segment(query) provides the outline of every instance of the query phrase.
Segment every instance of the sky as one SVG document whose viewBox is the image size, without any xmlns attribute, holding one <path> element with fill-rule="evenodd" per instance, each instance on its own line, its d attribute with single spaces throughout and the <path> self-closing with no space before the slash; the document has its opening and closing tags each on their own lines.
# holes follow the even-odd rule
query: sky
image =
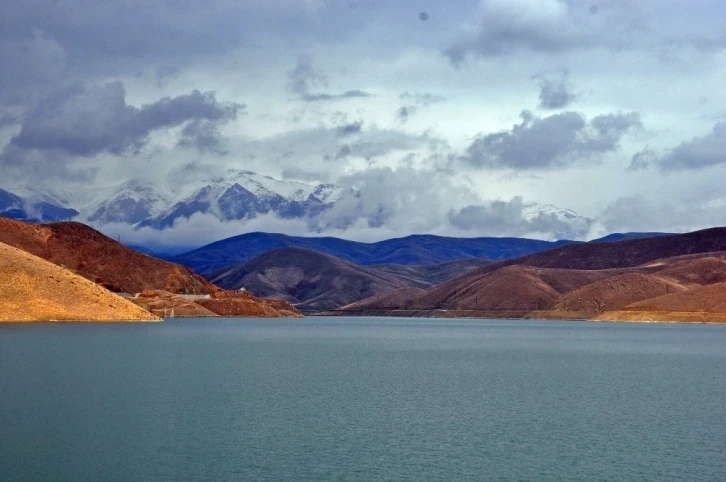
<svg viewBox="0 0 726 482">
<path fill-rule="evenodd" d="M 555 204 L 595 219 L 587 236 L 626 231 L 684 231 L 726 224 L 726 5 L 722 1 L 644 0 L 399 0 L 159 0 L 152 2 L 137 0 L 6 0 L 0 24 L 0 171 L 5 180 L 77 190 L 142 177 L 176 185 L 238 168 L 280 178 L 316 183 L 330 182 L 362 191 L 362 206 L 336 206 L 331 223 L 316 226 L 316 232 L 366 240 L 423 232 L 466 236 L 505 235 L 546 237 L 557 228 L 555 218 L 526 219 L 522 212 L 531 204 Z M 312 226 L 267 218 L 245 226 L 208 226 L 208 220 L 198 220 L 200 229 L 224 232 L 258 229 L 305 234 Z"/>
</svg>

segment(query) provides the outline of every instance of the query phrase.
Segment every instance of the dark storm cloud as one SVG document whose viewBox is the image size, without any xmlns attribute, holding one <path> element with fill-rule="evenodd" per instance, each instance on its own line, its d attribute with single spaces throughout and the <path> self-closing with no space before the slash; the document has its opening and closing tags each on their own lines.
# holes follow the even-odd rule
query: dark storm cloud
<svg viewBox="0 0 726 482">
<path fill-rule="evenodd" d="M 588 160 L 602 154 L 616 150 L 622 137 L 629 132 L 643 127 L 638 113 L 620 113 L 597 116 L 588 122 L 582 114 L 575 112 L 565 112 L 542 118 L 535 117 L 528 111 L 523 111 L 520 115 L 522 122 L 513 126 L 511 130 L 488 134 L 480 134 L 467 149 L 461 161 L 472 166 L 482 168 L 545 169 L 565 167 L 580 160 Z"/>
<path fill-rule="evenodd" d="M 565 70 L 557 75 L 540 75 L 533 77 L 538 81 L 540 89 L 539 98 L 540 102 L 539 107 L 543 109 L 559 109 L 569 106 L 578 96 L 572 91 L 572 87 L 567 81 L 568 74 Z"/>
<path fill-rule="evenodd" d="M 457 210 L 450 210 L 447 217 L 449 222 L 453 227 L 466 231 L 485 231 L 497 233 L 506 233 L 513 236 L 520 236 L 530 233 L 553 233 L 558 239 L 578 239 L 586 235 L 590 225 L 583 226 L 586 232 L 576 231 L 575 227 L 559 218 L 554 214 L 541 212 L 534 216 L 526 216 L 525 209 L 530 206 L 524 203 L 522 196 L 517 196 L 508 201 L 497 200 L 482 204 L 469 205 Z"/>
<path fill-rule="evenodd" d="M 355 89 L 336 94 L 323 92 L 320 90 L 328 88 L 328 76 L 323 70 L 315 67 L 310 56 L 306 55 L 301 55 L 297 60 L 294 68 L 287 73 L 289 91 L 297 95 L 301 99 L 307 102 L 332 101 L 355 98 L 362 98 L 371 97 L 371 94 L 361 90 Z"/>
<path fill-rule="evenodd" d="M 81 177 L 99 168 L 98 161 L 82 163 L 82 159 L 92 159 L 104 153 L 119 155 L 136 152 L 144 146 L 153 132 L 182 126 L 180 144 L 202 150 L 219 150 L 220 144 L 219 127 L 235 119 L 242 108 L 240 104 L 219 102 L 214 93 L 194 91 L 189 94 L 159 100 L 153 103 L 137 107 L 126 104 L 124 85 L 118 81 L 102 85 L 85 86 L 79 82 L 47 95 L 26 112 L 22 119 L 20 131 L 13 137 L 0 156 L 0 164 L 13 169 L 17 176 L 46 177 L 51 175 Z M 76 173 L 72 175 L 73 165 L 77 166 Z"/>
<path fill-rule="evenodd" d="M 656 167 L 664 171 L 691 170 L 705 168 L 716 165 L 726 163 L 726 122 L 721 122 L 716 124 L 709 134 L 682 143 L 676 147 L 663 153 L 659 154 L 648 148 L 636 153 L 633 157 L 629 170 L 635 170 L 644 169 L 650 167 Z"/>
<path fill-rule="evenodd" d="M 70 155 L 89 156 L 104 152 L 119 154 L 142 147 L 152 131 L 179 126 L 189 121 L 201 122 L 226 123 L 236 118 L 242 105 L 220 103 L 213 92 L 196 92 L 172 98 L 165 98 L 138 108 L 127 104 L 125 98 L 125 88 L 119 81 L 101 85 L 87 87 L 79 83 L 69 86 L 46 97 L 29 110 L 23 119 L 21 131 L 11 140 L 10 145 L 15 148 L 30 150 L 56 150 Z"/>
</svg>

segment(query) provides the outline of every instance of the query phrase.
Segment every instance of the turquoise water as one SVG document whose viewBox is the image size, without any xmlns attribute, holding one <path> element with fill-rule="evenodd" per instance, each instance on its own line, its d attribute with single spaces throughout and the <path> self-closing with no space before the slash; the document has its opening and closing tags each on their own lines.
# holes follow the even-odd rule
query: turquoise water
<svg viewBox="0 0 726 482">
<path fill-rule="evenodd" d="M 174 319 L 161 324 L 0 325 L 0 480 L 491 480 L 726 480 L 726 326 L 621 324 L 560 322 L 337 318 L 309 318 L 304 320 Z"/>
</svg>

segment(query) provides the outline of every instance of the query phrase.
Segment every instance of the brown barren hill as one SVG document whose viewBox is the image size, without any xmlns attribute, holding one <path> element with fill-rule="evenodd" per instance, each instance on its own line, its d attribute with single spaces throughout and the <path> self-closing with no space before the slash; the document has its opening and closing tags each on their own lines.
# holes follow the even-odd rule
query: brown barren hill
<svg viewBox="0 0 726 482">
<path fill-rule="evenodd" d="M 69 271 L 20 249 L 0 243 L 0 322 L 81 321 L 108 322 L 123 321 L 159 321 L 159 318 L 96 284 Z"/>
<path fill-rule="evenodd" d="M 586 313 L 596 313 L 607 311 L 618 310 L 629 304 L 670 293 L 683 292 L 686 288 L 676 283 L 662 279 L 657 276 L 639 273 L 627 273 L 600 280 L 564 294 L 555 301 L 552 309 L 564 311 L 572 311 Z"/>
<path fill-rule="evenodd" d="M 410 306 L 420 309 L 442 309 L 487 310 L 491 311 L 502 310 L 539 310 L 546 309 L 564 292 L 575 289 L 600 279 L 618 274 L 618 271 L 559 270 L 537 268 L 526 266 L 506 266 L 495 271 L 481 275 L 458 279 L 429 289 Z"/>
<path fill-rule="evenodd" d="M 145 289 L 159 289 L 178 294 L 208 294 L 219 290 L 215 286 L 186 267 L 152 257 L 129 248 L 91 228 L 83 224 L 75 222 L 64 222 L 45 224 L 33 224 L 0 217 L 0 241 L 28 252 L 62 267 L 115 291 L 137 293 Z"/>
<path fill-rule="evenodd" d="M 726 282 L 709 285 L 696 287 L 689 290 L 662 296 L 656 297 L 626 305 L 623 309 L 629 311 L 668 311 L 691 312 L 723 313 L 726 318 Z"/>
<path fill-rule="evenodd" d="M 656 272 L 658 276 L 688 286 L 708 285 L 717 283 L 726 282 L 726 253 L 721 252 L 719 253 L 710 253 L 706 256 L 700 256 L 694 259 L 693 256 L 673 258 L 661 262 L 663 266 Z"/>
</svg>

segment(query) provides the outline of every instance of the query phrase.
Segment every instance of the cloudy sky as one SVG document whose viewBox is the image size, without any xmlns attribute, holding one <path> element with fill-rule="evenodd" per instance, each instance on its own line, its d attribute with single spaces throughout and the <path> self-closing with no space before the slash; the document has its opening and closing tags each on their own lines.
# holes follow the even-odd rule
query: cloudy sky
<svg viewBox="0 0 726 482">
<path fill-rule="evenodd" d="M 726 223 L 726 6 L 722 0 L 479 0 L 228 0 L 174 1 L 5 0 L 0 24 L 0 168 L 5 181 L 60 185 L 76 190 L 140 176 L 177 183 L 233 168 L 250 170 L 282 179 L 336 183 L 361 189 L 367 203 L 338 235 L 366 240 L 419 232 L 465 235 L 534 235 L 552 231 L 547 219 L 525 220 L 521 213 L 530 204 L 554 204 L 597 219 L 589 236 L 614 231 L 681 231 Z M 250 228 L 284 231 L 310 229 L 269 219 Z"/>
</svg>

